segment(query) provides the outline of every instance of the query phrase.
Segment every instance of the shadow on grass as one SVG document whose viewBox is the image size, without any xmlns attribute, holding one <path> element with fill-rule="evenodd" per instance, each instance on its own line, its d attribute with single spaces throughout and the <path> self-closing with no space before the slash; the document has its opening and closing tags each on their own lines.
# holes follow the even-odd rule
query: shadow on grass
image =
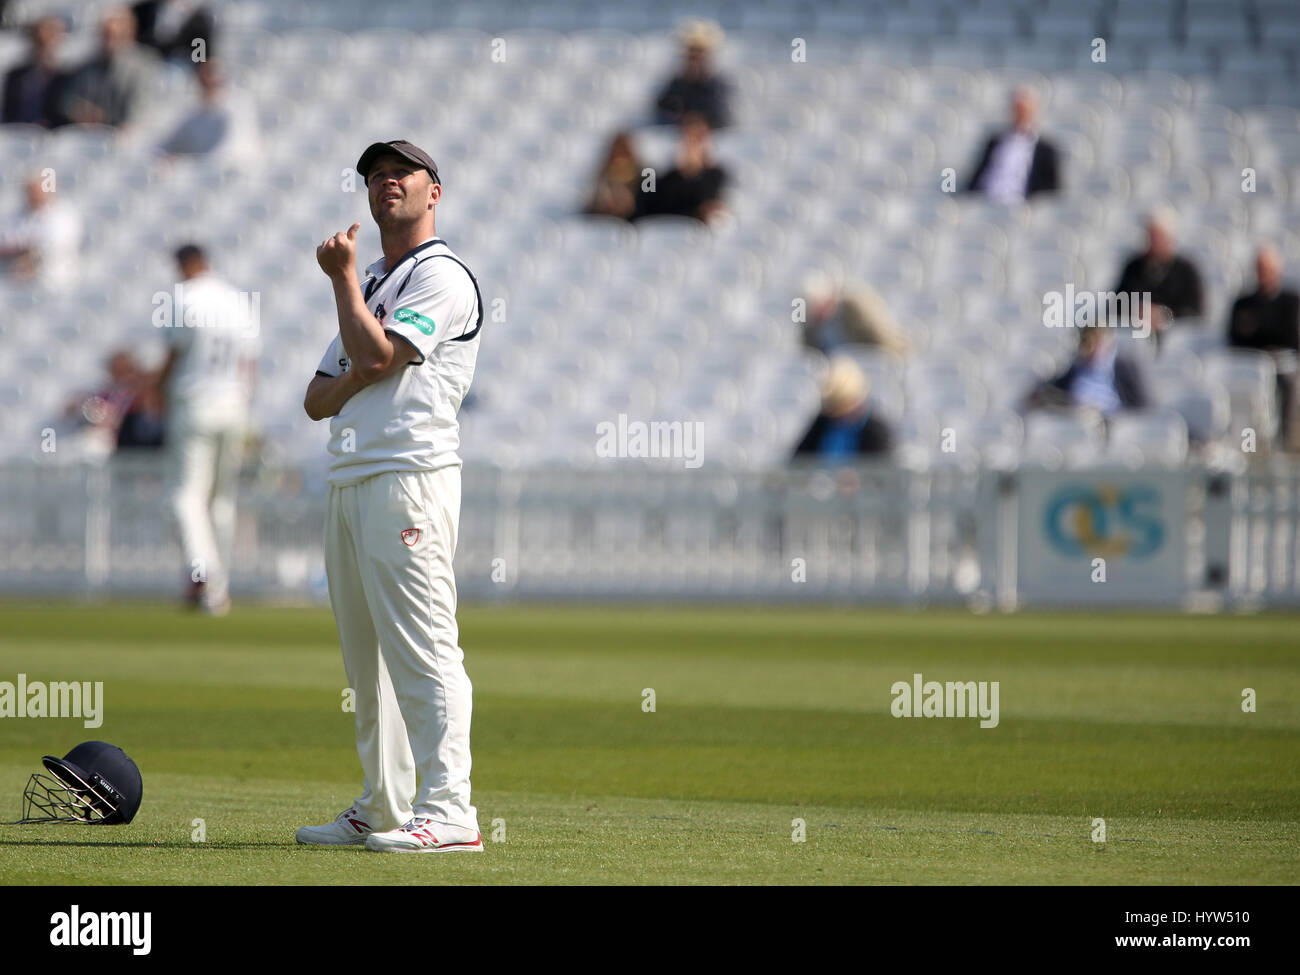
<svg viewBox="0 0 1300 975">
<path fill-rule="evenodd" d="M 112 847 L 123 848 L 192 849 L 245 850 L 299 848 L 312 849 L 292 841 L 285 841 L 242 843 L 235 843 L 215 841 L 198 843 L 187 841 L 102 841 L 46 840 L 38 839 L 24 840 L 0 839 L 0 847 L 77 847 L 100 848 Z M 355 849 L 365 850 L 359 846 Z"/>
</svg>

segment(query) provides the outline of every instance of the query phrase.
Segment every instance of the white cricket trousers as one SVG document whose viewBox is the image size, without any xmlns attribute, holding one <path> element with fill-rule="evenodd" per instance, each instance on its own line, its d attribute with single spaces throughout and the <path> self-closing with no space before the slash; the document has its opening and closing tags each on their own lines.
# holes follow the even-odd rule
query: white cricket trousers
<svg viewBox="0 0 1300 975">
<path fill-rule="evenodd" d="M 380 473 L 352 485 L 331 487 L 327 512 L 325 551 L 330 597 L 337 624 L 347 678 L 355 693 L 357 747 L 365 778 L 362 794 L 354 804 L 361 819 L 377 830 L 396 829 L 415 816 L 477 831 L 477 811 L 470 803 L 470 736 L 472 690 L 459 645 L 453 567 L 460 507 L 460 467 L 450 466 L 433 471 Z"/>
<path fill-rule="evenodd" d="M 246 427 L 245 415 L 238 414 L 222 419 L 200 419 L 178 412 L 167 428 L 167 447 L 171 459 L 172 507 L 178 528 L 187 571 L 192 580 L 205 582 L 208 601 L 216 603 L 224 601 L 228 594 L 236 521 L 236 498 Z"/>
</svg>

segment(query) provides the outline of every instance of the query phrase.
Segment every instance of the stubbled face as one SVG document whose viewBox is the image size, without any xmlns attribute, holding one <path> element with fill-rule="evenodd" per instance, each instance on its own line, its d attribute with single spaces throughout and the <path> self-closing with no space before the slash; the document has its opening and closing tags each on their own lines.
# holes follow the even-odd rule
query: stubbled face
<svg viewBox="0 0 1300 975">
<path fill-rule="evenodd" d="M 422 219 L 429 213 L 430 207 L 440 199 L 441 188 L 434 183 L 430 174 L 404 158 L 394 154 L 382 156 L 370 169 L 367 182 L 370 211 L 379 227 L 400 225 Z"/>
</svg>

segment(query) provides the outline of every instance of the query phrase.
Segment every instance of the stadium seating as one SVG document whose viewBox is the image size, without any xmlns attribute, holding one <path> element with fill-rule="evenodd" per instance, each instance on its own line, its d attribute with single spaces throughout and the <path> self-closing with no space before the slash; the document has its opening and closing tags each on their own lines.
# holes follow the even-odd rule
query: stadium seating
<svg viewBox="0 0 1300 975">
<path fill-rule="evenodd" d="M 86 220 L 87 244 L 74 286 L 52 294 L 0 280 L 0 331 L 9 351 L 0 373 L 1 455 L 35 455 L 40 431 L 74 390 L 93 386 L 108 352 L 127 345 L 157 358 L 162 337 L 150 324 L 151 295 L 172 285 L 171 248 L 190 238 L 210 245 L 219 269 L 241 289 L 260 292 L 264 355 L 255 416 L 279 459 L 321 465 L 325 432 L 302 415 L 301 394 L 336 326 L 329 288 L 315 265 L 313 247 L 327 232 L 361 220 L 360 253 L 379 252 L 360 187 L 347 191 L 347 171 L 368 141 L 404 136 L 428 146 L 440 163 L 447 193 L 439 229 L 476 272 L 488 311 L 474 396 L 464 409 L 466 459 L 505 466 L 590 463 L 595 425 L 620 413 L 704 422 L 707 462 L 758 468 L 781 464 L 817 409 L 818 359 L 802 350 L 790 305 L 807 270 L 830 270 L 867 282 L 884 296 L 913 342 L 904 364 L 861 353 L 879 408 L 931 462 L 945 462 L 932 431 L 960 423 L 961 457 L 1080 465 L 1103 459 L 1180 463 L 1192 444 L 1276 428 L 1271 363 L 1223 349 L 1228 305 L 1249 280 L 1251 245 L 1266 234 L 1300 267 L 1300 123 L 1296 15 L 1287 3 L 995 0 L 970 7 L 934 2 L 666 5 L 477 3 L 436 20 L 428 3 L 400 1 L 368 9 L 347 0 L 274 3 L 242 0 L 222 5 L 224 51 L 235 83 L 256 103 L 264 136 L 259 164 L 243 172 L 211 161 L 158 163 L 151 151 L 185 108 L 190 84 L 180 72 L 164 72 L 129 134 L 0 128 L 0 210 L 16 207 L 23 178 L 48 164 Z M 1205 324 L 1175 327 L 1148 368 L 1161 410 L 1103 427 L 1076 417 L 1014 415 L 1025 392 L 1069 361 L 1074 331 L 1042 327 L 1040 295 L 1056 287 L 1110 289 L 1148 207 L 1167 200 L 1181 213 L 1183 243 L 1204 269 L 1210 301 Z M 578 215 L 595 165 L 614 130 L 630 128 L 648 165 L 671 161 L 674 133 L 646 123 L 653 91 L 677 61 L 670 26 L 685 13 L 715 16 L 730 31 L 720 63 L 736 82 L 738 125 L 717 138 L 718 153 L 733 175 L 731 225 L 713 231 L 667 218 L 636 227 Z M 941 169 L 967 174 L 984 134 L 1003 120 L 1008 89 L 1027 82 L 1043 93 L 1044 129 L 1063 147 L 1066 191 L 1060 198 L 1007 209 L 940 192 Z M 69 58 L 94 46 L 91 10 L 76 17 Z M 25 45 L 0 32 L 0 70 L 21 58 Z M 1093 35 L 1110 39 L 1107 64 L 1088 60 Z M 1136 51 L 1122 40 L 1134 36 L 1167 36 L 1169 43 Z M 807 40 L 808 63 L 791 62 L 790 37 Z M 1258 172 L 1256 193 L 1240 191 L 1244 166 Z M 504 40 L 505 62 L 491 61 L 493 38 Z"/>
<path fill-rule="evenodd" d="M 1186 421 L 1177 411 L 1163 410 L 1119 415 L 1109 422 L 1106 458 L 1133 467 L 1162 466 L 1175 467 L 1184 463 L 1188 453 L 1188 431 Z"/>
<path fill-rule="evenodd" d="M 1069 466 L 1086 466 L 1098 462 L 1104 453 L 1105 431 L 1100 415 L 1090 412 L 1034 412 L 1026 418 L 1023 456 L 1028 462 L 1054 469 Z"/>
</svg>

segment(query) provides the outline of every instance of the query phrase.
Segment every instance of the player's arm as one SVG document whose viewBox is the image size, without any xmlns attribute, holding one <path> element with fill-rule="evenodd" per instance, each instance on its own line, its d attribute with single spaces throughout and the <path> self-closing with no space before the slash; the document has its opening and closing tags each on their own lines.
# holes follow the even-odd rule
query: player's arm
<svg viewBox="0 0 1300 975">
<path fill-rule="evenodd" d="M 318 262 L 333 284 L 342 345 L 360 378 L 369 383 L 377 382 L 416 357 L 415 351 L 402 343 L 395 343 L 365 304 L 355 269 L 355 237 L 360 225 L 355 223 L 345 232 L 340 232 L 329 238 L 317 250 Z"/>
<path fill-rule="evenodd" d="M 351 367 L 348 371 L 338 376 L 331 376 L 319 371 L 308 385 L 304 401 L 305 412 L 312 420 L 317 421 L 338 415 L 348 400 L 366 385 Z"/>
<path fill-rule="evenodd" d="M 354 362 L 344 374 L 335 376 L 319 371 L 309 384 L 304 401 L 304 408 L 311 420 L 319 420 L 336 416 L 351 397 L 365 387 L 386 379 L 418 356 L 420 352 L 398 335 L 392 342 L 395 353 L 384 368 L 367 374 L 361 373 Z"/>
</svg>

